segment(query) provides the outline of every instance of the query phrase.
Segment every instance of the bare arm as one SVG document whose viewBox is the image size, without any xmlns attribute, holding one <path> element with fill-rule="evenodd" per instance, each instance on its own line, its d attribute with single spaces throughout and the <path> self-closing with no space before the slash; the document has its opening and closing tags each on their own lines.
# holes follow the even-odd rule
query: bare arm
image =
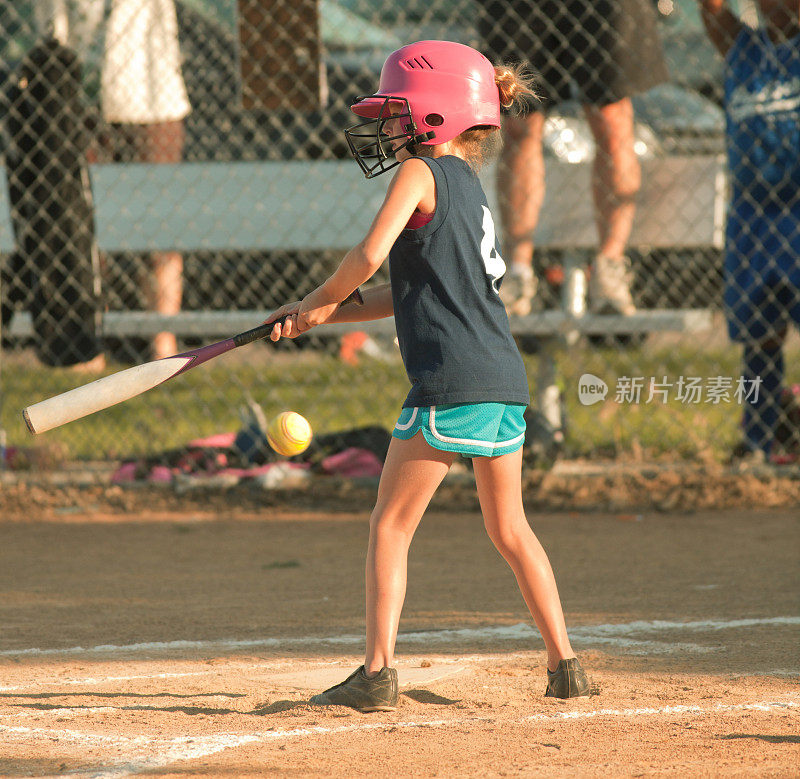
<svg viewBox="0 0 800 779">
<path fill-rule="evenodd" d="M 338 268 L 317 291 L 328 298 L 330 302 L 342 300 L 377 271 L 387 257 L 392 246 L 422 198 L 434 187 L 433 176 L 426 164 L 419 160 L 409 159 L 401 165 L 391 183 L 383 203 L 371 225 L 365 238 L 345 256 Z"/>
<path fill-rule="evenodd" d="M 373 276 L 383 263 L 395 241 L 422 200 L 432 199 L 435 188 L 433 175 L 427 165 L 420 160 L 411 158 L 403 162 L 392 180 L 384 200 L 365 238 L 355 247 L 347 253 L 337 269 L 324 283 L 298 303 L 279 309 L 266 322 L 272 322 L 287 313 L 292 315 L 281 325 L 277 321 L 271 337 L 275 341 L 282 337 L 294 337 L 320 324 L 330 321 L 339 314 L 340 304 L 359 286 Z M 335 321 L 365 321 L 361 318 Z M 391 315 L 384 313 L 373 318 Z"/>
<path fill-rule="evenodd" d="M 364 322 L 385 318 L 393 316 L 393 302 L 390 284 L 386 283 L 360 292 L 361 304 L 351 300 L 345 300 L 327 320 L 325 324 Z M 265 323 L 276 322 L 276 327 L 270 335 L 271 341 L 277 341 L 281 337 L 296 337 L 299 333 L 293 335 L 276 321 L 286 316 L 296 314 L 301 302 L 297 301 L 283 306 L 276 310 L 266 319 Z"/>
<path fill-rule="evenodd" d="M 364 322 L 393 316 L 393 305 L 390 284 L 387 283 L 362 291 L 363 305 L 350 304 L 342 305 L 328 322 L 333 323 Z"/>
<path fill-rule="evenodd" d="M 729 8 L 726 0 L 699 0 L 701 8 L 701 16 L 709 38 L 721 55 L 725 56 L 743 28 L 743 23 Z"/>
</svg>

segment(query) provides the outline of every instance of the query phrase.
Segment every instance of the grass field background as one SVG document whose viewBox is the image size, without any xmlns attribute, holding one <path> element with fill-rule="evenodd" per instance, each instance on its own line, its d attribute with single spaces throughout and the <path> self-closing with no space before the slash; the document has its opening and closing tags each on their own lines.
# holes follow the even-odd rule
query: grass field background
<svg viewBox="0 0 800 779">
<path fill-rule="evenodd" d="M 19 412 L 25 406 L 93 379 L 67 370 L 43 367 L 30 355 L 7 356 L 2 367 L 2 423 L 10 446 L 56 445 L 68 459 L 87 460 L 127 458 L 182 446 L 193 438 L 239 429 L 239 411 L 250 394 L 270 415 L 289 408 L 307 416 L 316 432 L 332 432 L 364 425 L 381 425 L 391 430 L 409 385 L 400 361 L 380 362 L 365 358 L 355 367 L 344 363 L 331 351 L 306 349 L 276 351 L 269 345 L 255 344 L 217 359 L 139 397 L 36 438 L 29 436 Z M 740 408 L 737 403 L 681 403 L 671 394 L 667 403 L 646 403 L 646 389 L 639 404 L 614 402 L 619 377 L 641 377 L 674 382 L 680 377 L 731 377 L 734 383 L 741 372 L 738 348 L 729 344 L 699 351 L 694 343 L 648 343 L 636 348 L 578 346 L 559 352 L 557 360 L 567 417 L 567 456 L 631 456 L 637 459 L 723 459 L 737 439 Z M 589 407 L 580 404 L 577 394 L 579 376 L 591 372 L 610 386 L 606 401 Z M 795 340 L 786 347 L 787 382 L 799 381 L 800 346 Z M 535 393 L 536 355 L 525 356 L 532 389 Z M 129 366 L 110 365 L 106 374 Z"/>
</svg>

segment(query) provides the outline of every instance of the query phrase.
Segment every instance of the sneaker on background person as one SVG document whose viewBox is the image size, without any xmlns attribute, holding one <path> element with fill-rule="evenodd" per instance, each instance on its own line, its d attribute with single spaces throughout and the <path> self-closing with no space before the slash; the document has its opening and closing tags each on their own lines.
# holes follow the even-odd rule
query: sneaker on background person
<svg viewBox="0 0 800 779">
<path fill-rule="evenodd" d="M 601 254 L 596 257 L 589 280 L 589 300 L 592 313 L 599 314 L 621 314 L 628 317 L 636 313 L 636 308 L 631 293 L 632 271 L 627 257 L 612 258 Z"/>
<path fill-rule="evenodd" d="M 500 287 L 500 295 L 509 316 L 528 316 L 534 308 L 534 303 L 538 290 L 538 280 L 531 265 L 511 264 Z"/>
<path fill-rule="evenodd" d="M 88 375 L 101 373 L 106 370 L 107 364 L 105 354 L 101 352 L 91 359 L 85 362 L 77 363 L 69 366 L 68 369 L 71 373 Z"/>
</svg>

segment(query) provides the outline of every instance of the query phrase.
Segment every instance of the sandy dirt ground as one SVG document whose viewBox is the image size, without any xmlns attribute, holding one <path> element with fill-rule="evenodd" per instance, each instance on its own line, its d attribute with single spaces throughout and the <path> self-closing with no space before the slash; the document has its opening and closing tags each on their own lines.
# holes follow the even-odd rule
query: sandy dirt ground
<svg viewBox="0 0 800 779">
<path fill-rule="evenodd" d="M 600 691 L 592 698 L 565 702 L 543 698 L 545 653 L 509 571 L 488 540 L 477 511 L 433 509 L 425 518 L 411 549 L 408 594 L 397 645 L 402 697 L 397 713 L 370 715 L 307 704 L 310 694 L 345 676 L 363 660 L 363 562 L 368 531 L 367 514 L 272 508 L 242 511 L 216 500 L 184 510 L 64 507 L 62 511 L 5 511 L 0 526 L 0 775 L 5 776 L 458 776 L 796 776 L 800 758 L 800 530 L 797 509 L 619 513 L 529 513 L 530 521 L 552 558 L 574 644 Z"/>
</svg>

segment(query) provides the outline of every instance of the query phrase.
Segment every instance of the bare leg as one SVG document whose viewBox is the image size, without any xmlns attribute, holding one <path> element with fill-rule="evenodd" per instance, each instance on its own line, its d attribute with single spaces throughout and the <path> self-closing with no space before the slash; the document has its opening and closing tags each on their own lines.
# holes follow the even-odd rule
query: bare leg
<svg viewBox="0 0 800 779">
<path fill-rule="evenodd" d="M 183 258 L 179 252 L 152 252 L 150 259 L 150 282 L 147 286 L 146 301 L 149 309 L 165 315 L 174 315 L 179 313 L 181 309 L 183 286 Z M 153 163 L 172 164 L 181 162 L 185 136 L 185 128 L 182 121 L 172 121 L 144 126 L 140 160 Z M 174 355 L 178 350 L 176 337 L 172 332 L 162 331 L 154 336 L 152 342 L 153 357 L 157 359 Z"/>
<path fill-rule="evenodd" d="M 538 223 L 539 215 L 545 193 L 545 172 L 542 139 L 545 116 L 539 111 L 524 117 L 507 116 L 504 120 L 504 144 L 497 170 L 497 187 L 504 245 L 504 258 L 513 265 L 531 267 L 534 247 L 533 235 Z"/>
<path fill-rule="evenodd" d="M 421 433 L 408 440 L 392 439 L 382 473 L 376 504 L 370 519 L 370 535 L 366 566 L 366 650 L 365 669 L 368 674 L 392 665 L 395 642 L 406 589 L 408 550 L 415 531 L 429 502 L 455 458 L 454 454 L 437 450 L 427 445 Z"/>
<path fill-rule="evenodd" d="M 165 315 L 173 315 L 179 313 L 181 309 L 183 282 L 183 256 L 177 252 L 153 252 L 150 257 L 151 275 L 151 282 L 148 286 L 147 304 L 149 309 Z M 159 332 L 153 337 L 152 346 L 154 360 L 176 354 L 178 350 L 176 336 L 170 332 Z"/>
<path fill-rule="evenodd" d="M 592 187 L 599 243 L 598 253 L 611 258 L 620 258 L 624 255 L 633 224 L 635 213 L 635 197 L 641 186 L 641 169 L 634 148 L 634 116 L 632 103 L 628 97 L 617 102 L 601 107 L 584 106 L 585 114 L 596 143 L 596 152 L 593 166 Z"/>
<path fill-rule="evenodd" d="M 547 555 L 527 522 L 522 502 L 521 479 L 521 467 L 522 449 L 514 453 L 496 457 L 473 458 L 473 463 L 480 503 L 489 536 L 514 573 L 524 599 L 544 641 L 548 657 L 548 669 L 555 672 L 560 659 L 575 657 L 568 636 L 556 583 Z"/>
</svg>

